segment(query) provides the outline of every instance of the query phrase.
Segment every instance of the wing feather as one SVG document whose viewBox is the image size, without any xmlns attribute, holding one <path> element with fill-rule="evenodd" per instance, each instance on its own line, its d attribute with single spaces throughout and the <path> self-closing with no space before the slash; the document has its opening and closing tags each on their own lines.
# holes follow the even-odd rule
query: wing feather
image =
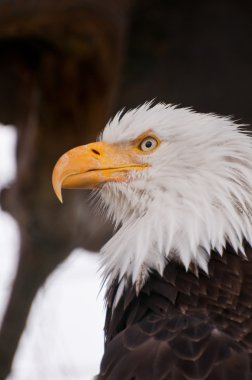
<svg viewBox="0 0 252 380">
<path fill-rule="evenodd" d="M 250 361 L 248 352 L 227 335 L 211 324 L 206 317 L 177 316 L 170 319 L 157 319 L 149 316 L 142 321 L 127 328 L 120 333 L 109 343 L 101 365 L 101 372 L 98 378 L 100 380 L 193 380 L 224 380 L 236 379 L 251 380 Z"/>
<path fill-rule="evenodd" d="M 186 272 L 183 267 L 175 263 L 168 263 L 162 276 L 153 272 L 137 298 L 134 286 L 129 284 L 117 306 L 113 309 L 113 300 L 116 295 L 118 285 L 116 281 L 107 293 L 107 314 L 105 326 L 106 346 L 105 352 L 101 365 L 99 380 L 252 380 L 252 371 L 250 367 L 252 351 L 252 249 L 246 245 L 247 260 L 236 254 L 229 246 L 222 257 L 212 252 L 209 267 L 209 276 L 201 272 L 196 275 L 190 272 Z"/>
</svg>

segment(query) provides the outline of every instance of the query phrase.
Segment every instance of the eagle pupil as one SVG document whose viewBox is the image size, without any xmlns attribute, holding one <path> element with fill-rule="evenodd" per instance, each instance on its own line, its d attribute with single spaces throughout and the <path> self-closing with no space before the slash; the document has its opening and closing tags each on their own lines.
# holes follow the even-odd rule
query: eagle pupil
<svg viewBox="0 0 252 380">
<path fill-rule="evenodd" d="M 146 148 L 150 148 L 152 146 L 152 142 L 151 141 L 147 141 L 145 144 Z"/>
</svg>

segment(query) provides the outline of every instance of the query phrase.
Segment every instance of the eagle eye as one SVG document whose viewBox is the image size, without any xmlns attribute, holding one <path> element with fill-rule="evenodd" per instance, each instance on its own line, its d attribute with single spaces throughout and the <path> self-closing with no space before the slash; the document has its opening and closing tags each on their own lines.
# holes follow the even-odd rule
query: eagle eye
<svg viewBox="0 0 252 380">
<path fill-rule="evenodd" d="M 149 137 L 145 137 L 140 144 L 139 147 L 142 151 L 146 151 L 144 152 L 150 151 L 156 148 L 158 144 L 158 142 L 154 137 L 148 136 Z"/>
</svg>

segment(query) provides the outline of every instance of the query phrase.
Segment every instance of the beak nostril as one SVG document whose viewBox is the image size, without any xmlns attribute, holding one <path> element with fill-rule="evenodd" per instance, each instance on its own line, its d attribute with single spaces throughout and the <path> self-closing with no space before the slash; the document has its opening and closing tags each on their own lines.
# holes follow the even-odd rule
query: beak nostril
<svg viewBox="0 0 252 380">
<path fill-rule="evenodd" d="M 100 152 L 95 149 L 91 149 L 91 150 L 94 154 L 99 156 L 100 154 Z"/>
</svg>

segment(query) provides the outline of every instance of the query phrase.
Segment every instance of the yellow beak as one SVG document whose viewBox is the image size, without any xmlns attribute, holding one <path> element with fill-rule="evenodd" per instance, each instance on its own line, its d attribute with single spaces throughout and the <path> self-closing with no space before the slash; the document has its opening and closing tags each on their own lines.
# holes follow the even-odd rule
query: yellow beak
<svg viewBox="0 0 252 380">
<path fill-rule="evenodd" d="M 86 145 L 77 147 L 65 153 L 57 162 L 54 168 L 52 176 L 52 182 L 54 190 L 61 203 L 62 201 L 61 188 L 70 189 L 93 189 L 106 182 L 124 182 L 128 180 L 130 171 L 135 170 L 141 170 L 149 165 L 138 162 L 137 156 L 132 147 L 126 147 L 114 144 L 110 144 L 103 142 L 97 142 Z"/>
</svg>

